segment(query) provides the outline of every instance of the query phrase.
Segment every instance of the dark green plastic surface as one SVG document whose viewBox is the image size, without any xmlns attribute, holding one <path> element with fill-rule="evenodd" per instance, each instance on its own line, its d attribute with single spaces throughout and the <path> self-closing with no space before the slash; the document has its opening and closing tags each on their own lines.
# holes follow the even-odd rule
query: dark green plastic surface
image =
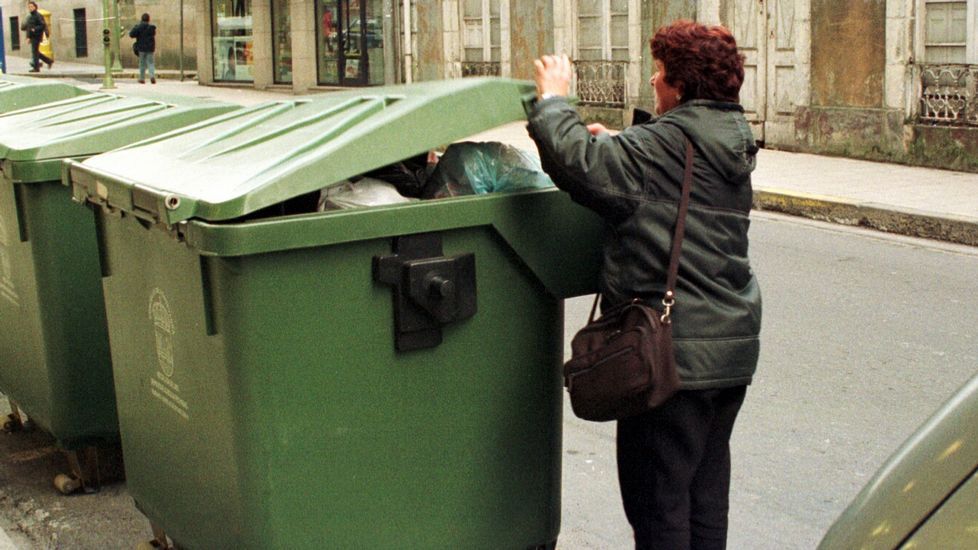
<svg viewBox="0 0 978 550">
<path fill-rule="evenodd" d="M 477 83 L 446 82 L 402 89 L 402 96 L 431 95 L 451 105 L 473 105 L 465 112 L 425 101 L 367 128 L 291 125 L 323 109 L 305 109 L 303 101 L 270 104 L 170 138 L 66 167 L 65 176 L 77 198 L 99 205 L 105 296 L 128 488 L 140 508 L 181 546 L 192 548 L 409 548 L 524 549 L 553 543 L 559 532 L 563 325 L 563 297 L 593 292 L 600 260 L 601 220 L 556 190 L 477 196 L 335 212 L 307 213 L 252 221 L 176 220 L 189 215 L 232 216 L 327 185 L 345 174 L 382 165 L 521 116 L 525 85 L 505 84 L 487 96 Z M 393 236 L 438 233 L 446 256 L 474 253 L 478 309 L 473 317 L 444 325 L 441 345 L 400 353 L 395 347 L 392 286 L 374 281 L 373 258 L 392 254 Z M 321 133 L 344 145 L 327 154 L 278 156 L 302 143 L 324 144 Z M 164 196 L 180 187 L 178 218 L 166 218 L 145 196 Z M 153 170 L 143 172 L 125 158 L 154 157 Z M 203 157 L 233 172 L 222 178 L 204 168 Z M 371 89 L 359 105 L 380 105 Z M 266 164 L 258 186 L 249 171 Z M 247 158 L 249 170 L 234 171 L 233 162 Z M 200 168 L 199 180 L 190 180 L 190 166 Z M 485 107 L 499 108 L 496 116 L 480 112 Z"/>
<path fill-rule="evenodd" d="M 158 140 L 99 156 L 84 163 L 90 178 L 75 181 L 77 199 L 94 199 L 131 212 L 135 201 L 153 219 L 169 224 L 193 218 L 215 221 L 234 219 L 259 209 L 434 148 L 525 117 L 522 101 L 535 93 L 532 83 L 502 79 L 474 78 L 326 94 L 310 98 L 270 102 L 242 110 Z M 138 190 L 133 190 L 134 173 L 140 173 Z"/>
<path fill-rule="evenodd" d="M 110 94 L 94 93 L 0 115 L 0 294 L 0 391 L 18 404 L 42 428 L 50 432 L 62 447 L 73 448 L 119 437 L 102 292 L 95 219 L 91 210 L 71 204 L 71 191 L 60 183 L 61 163 L 64 158 L 83 158 L 116 146 L 136 141 L 236 108 L 228 104 L 194 100 L 180 106 L 178 99 L 167 103 Z"/>
</svg>

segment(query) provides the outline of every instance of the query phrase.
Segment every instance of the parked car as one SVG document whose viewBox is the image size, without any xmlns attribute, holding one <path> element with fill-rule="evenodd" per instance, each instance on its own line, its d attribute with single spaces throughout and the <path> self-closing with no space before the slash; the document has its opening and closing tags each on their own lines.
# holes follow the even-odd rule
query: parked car
<svg viewBox="0 0 978 550">
<path fill-rule="evenodd" d="M 978 549 L 978 373 L 902 444 L 885 463 L 832 526 L 819 545 L 819 550 L 880 549 Z"/>
</svg>

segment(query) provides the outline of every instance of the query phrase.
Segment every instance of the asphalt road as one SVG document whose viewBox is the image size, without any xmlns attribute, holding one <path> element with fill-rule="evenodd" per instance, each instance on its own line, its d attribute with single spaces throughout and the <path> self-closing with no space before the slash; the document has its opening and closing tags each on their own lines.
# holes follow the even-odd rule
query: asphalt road
<svg viewBox="0 0 978 550">
<path fill-rule="evenodd" d="M 765 305 L 761 362 L 733 436 L 733 474 L 730 549 L 813 548 L 833 520 L 891 452 L 978 367 L 978 297 L 974 282 L 978 267 L 978 250 L 760 213 L 753 214 L 751 257 L 761 282 Z M 149 537 L 148 524 L 133 507 L 122 482 L 107 482 L 98 496 L 59 497 L 51 488 L 50 479 L 65 468 L 63 459 L 42 432 L 0 435 L 0 525 L 21 548 L 130 548 Z M 614 425 L 581 422 L 567 410 L 564 428 L 563 514 L 560 549 L 627 548 L 632 540 L 619 503 L 614 460 Z M 584 297 L 567 301 L 567 338 L 586 320 L 592 298 Z"/>
<path fill-rule="evenodd" d="M 761 360 L 734 432 L 729 548 L 748 550 L 811 549 L 889 454 L 978 368 L 978 295 L 975 291 L 978 249 L 957 246 L 754 212 L 750 256 L 761 284 L 764 303 Z M 565 548 L 626 548 L 631 536 L 618 499 L 613 449 L 614 426 L 579 422 L 566 407 L 564 430 L 564 501 L 561 539 Z M 567 302 L 567 335 L 584 323 L 592 301 L 580 298 Z"/>
</svg>

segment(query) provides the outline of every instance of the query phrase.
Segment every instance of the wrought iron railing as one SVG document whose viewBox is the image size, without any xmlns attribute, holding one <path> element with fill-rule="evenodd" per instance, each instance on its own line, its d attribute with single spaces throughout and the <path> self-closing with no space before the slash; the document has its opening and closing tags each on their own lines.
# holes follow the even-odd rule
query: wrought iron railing
<svg viewBox="0 0 978 550">
<path fill-rule="evenodd" d="M 919 119 L 924 122 L 954 125 L 969 125 L 978 126 L 978 94 L 976 94 L 976 81 L 978 81 L 978 65 L 952 64 L 930 64 L 921 66 L 921 93 Z"/>
<path fill-rule="evenodd" d="M 462 77 L 495 76 L 501 76 L 501 64 L 498 62 L 469 62 L 462 62 Z"/>
<path fill-rule="evenodd" d="M 581 104 L 612 107 L 623 107 L 625 103 L 625 77 L 627 70 L 627 61 L 583 61 L 579 60 L 574 62 L 576 77 L 576 93 Z"/>
</svg>

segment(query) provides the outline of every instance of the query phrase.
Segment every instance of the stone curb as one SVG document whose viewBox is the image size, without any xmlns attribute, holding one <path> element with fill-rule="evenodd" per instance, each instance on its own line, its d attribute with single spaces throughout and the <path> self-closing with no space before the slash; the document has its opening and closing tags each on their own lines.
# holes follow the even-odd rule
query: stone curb
<svg viewBox="0 0 978 550">
<path fill-rule="evenodd" d="M 89 71 L 85 70 L 71 71 L 57 71 L 43 70 L 39 73 L 25 72 L 15 72 L 7 73 L 16 76 L 36 78 L 63 78 L 86 79 L 102 79 L 105 73 L 101 71 Z M 115 79 L 127 79 L 136 80 L 139 73 L 125 70 L 121 72 L 114 72 L 112 76 Z M 164 72 L 156 71 L 156 79 L 179 80 L 180 77 L 179 72 Z M 184 71 L 184 80 L 196 80 L 196 71 Z"/>
<path fill-rule="evenodd" d="M 906 209 L 876 203 L 856 201 L 842 198 L 807 194 L 770 188 L 755 188 L 753 204 L 754 208 L 761 211 L 771 211 L 845 225 L 862 226 L 881 231 L 978 247 L 978 218 L 973 218 Z"/>
</svg>

